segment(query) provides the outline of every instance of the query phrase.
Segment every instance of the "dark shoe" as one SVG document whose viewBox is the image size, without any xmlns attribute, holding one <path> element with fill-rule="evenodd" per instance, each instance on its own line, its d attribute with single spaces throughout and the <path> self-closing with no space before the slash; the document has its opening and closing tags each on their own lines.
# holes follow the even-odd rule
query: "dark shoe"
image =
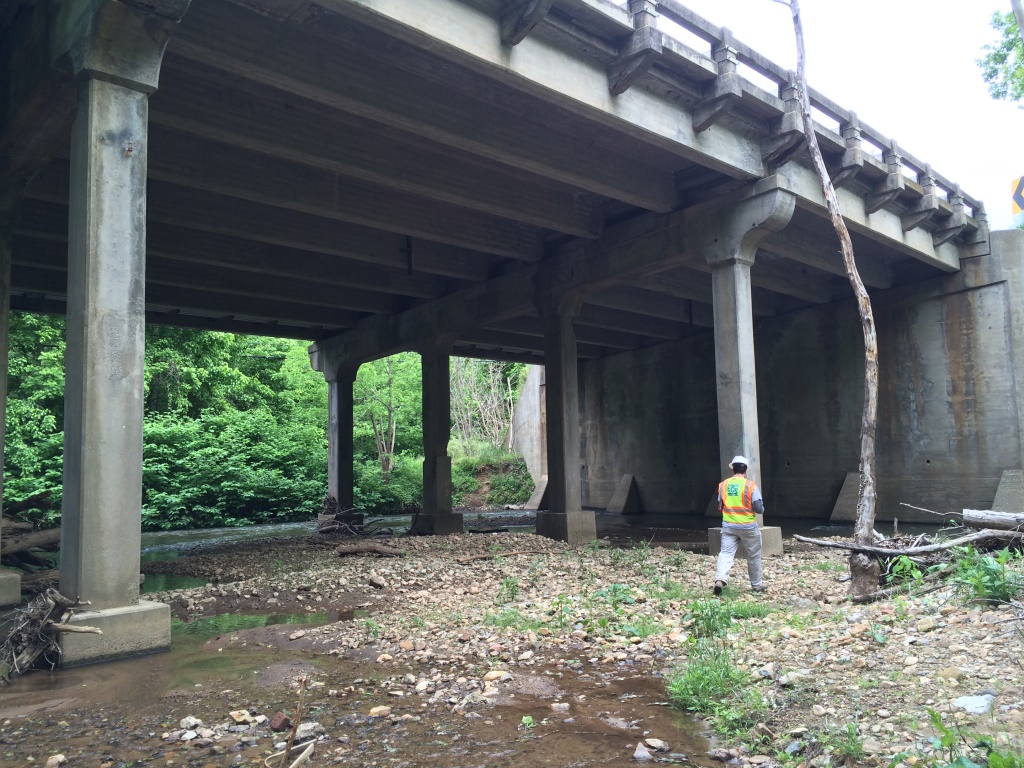
<svg viewBox="0 0 1024 768">
<path fill-rule="evenodd" d="M 725 585 L 725 583 L 721 581 L 716 581 L 713 590 L 713 594 L 716 596 L 722 595 L 721 594 Z"/>
<path fill-rule="evenodd" d="M 762 584 L 763 585 L 752 586 L 751 588 L 752 592 L 761 593 L 766 592 L 766 586 Z"/>
</svg>

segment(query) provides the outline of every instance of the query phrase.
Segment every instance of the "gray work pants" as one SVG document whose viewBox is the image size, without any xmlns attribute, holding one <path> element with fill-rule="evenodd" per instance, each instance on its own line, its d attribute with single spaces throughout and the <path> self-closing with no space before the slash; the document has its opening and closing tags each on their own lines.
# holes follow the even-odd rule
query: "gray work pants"
<svg viewBox="0 0 1024 768">
<path fill-rule="evenodd" d="M 738 545 L 742 542 L 747 555 L 748 573 L 752 587 L 762 586 L 762 565 L 761 561 L 762 541 L 760 528 L 736 528 L 723 526 L 721 538 L 721 549 L 717 560 L 716 581 L 728 582 L 729 574 L 733 565 Z"/>
</svg>

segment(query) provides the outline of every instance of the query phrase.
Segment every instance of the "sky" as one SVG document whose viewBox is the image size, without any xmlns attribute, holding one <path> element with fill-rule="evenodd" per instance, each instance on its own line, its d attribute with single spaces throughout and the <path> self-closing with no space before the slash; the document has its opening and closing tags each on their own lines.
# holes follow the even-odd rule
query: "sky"
<svg viewBox="0 0 1024 768">
<path fill-rule="evenodd" d="M 808 84 L 843 107 L 856 112 L 862 120 L 972 195 L 985 203 L 991 229 L 1012 228 L 1011 182 L 1024 175 L 1024 108 L 990 98 L 976 61 L 983 55 L 983 46 L 998 39 L 990 23 L 993 11 L 1010 11 L 1010 0 L 860 0 L 851 4 L 834 0 L 800 0 L 807 45 Z M 796 48 L 789 8 L 770 0 L 682 0 L 683 4 L 715 24 L 730 28 L 735 38 L 784 67 L 796 70 Z"/>
</svg>

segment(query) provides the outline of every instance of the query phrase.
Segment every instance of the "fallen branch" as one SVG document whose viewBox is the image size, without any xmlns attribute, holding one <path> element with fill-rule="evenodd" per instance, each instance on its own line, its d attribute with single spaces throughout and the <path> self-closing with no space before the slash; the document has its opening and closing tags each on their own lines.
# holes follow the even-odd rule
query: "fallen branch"
<svg viewBox="0 0 1024 768">
<path fill-rule="evenodd" d="M 909 581 L 901 583 L 889 588 L 878 590 L 870 594 L 853 596 L 851 602 L 860 603 L 868 603 L 887 598 L 900 594 L 913 591 L 915 595 L 927 594 L 938 590 L 945 586 L 944 583 L 933 583 L 941 580 L 955 570 L 951 565 L 941 570 L 933 573 L 918 582 Z M 929 583 L 929 587 L 922 589 L 920 588 L 923 583 Z"/>
<path fill-rule="evenodd" d="M 3 511 L 4 516 L 12 517 L 17 514 L 26 510 L 33 509 L 50 509 L 52 506 L 51 491 L 47 490 L 17 502 L 13 502 L 6 507 Z"/>
<path fill-rule="evenodd" d="M 515 551 L 483 554 L 470 556 L 457 559 L 458 564 L 480 560 L 501 557 L 507 557 L 523 555 L 545 555 L 550 554 L 549 552 L 533 550 L 524 550 L 520 551 Z"/>
<path fill-rule="evenodd" d="M 13 676 L 19 675 L 30 669 L 40 657 L 52 654 L 51 663 L 55 664 L 60 652 L 58 637 L 60 632 L 84 632 L 102 634 L 97 628 L 78 626 L 66 630 L 73 613 L 73 608 L 87 603 L 69 600 L 54 589 L 48 589 L 31 601 L 25 608 L 16 610 L 12 621 L 13 625 L 5 642 L 0 647 L 0 680 L 7 682 Z"/>
<path fill-rule="evenodd" d="M 6 555 L 38 547 L 60 543 L 61 528 L 55 528 L 14 536 L 5 536 L 0 547 L 0 555 Z"/>
<path fill-rule="evenodd" d="M 801 542 L 810 543 L 821 547 L 842 549 L 884 557 L 910 556 L 942 551 L 975 542 L 990 539 L 1008 542 L 1024 538 L 1024 532 L 991 530 L 985 529 L 962 537 L 935 544 L 901 549 L 893 549 L 847 542 L 825 541 L 797 535 L 793 537 Z"/>
<path fill-rule="evenodd" d="M 74 625 L 50 621 L 46 621 L 46 628 L 59 633 L 69 633 L 92 634 L 102 635 L 103 633 L 100 628 L 82 625 Z"/>
<path fill-rule="evenodd" d="M 341 556 L 359 554 L 376 554 L 393 557 L 401 556 L 405 554 L 405 550 L 391 547 L 373 542 L 356 542 L 358 543 L 344 544 L 340 545 L 332 552 L 336 556 Z"/>
</svg>

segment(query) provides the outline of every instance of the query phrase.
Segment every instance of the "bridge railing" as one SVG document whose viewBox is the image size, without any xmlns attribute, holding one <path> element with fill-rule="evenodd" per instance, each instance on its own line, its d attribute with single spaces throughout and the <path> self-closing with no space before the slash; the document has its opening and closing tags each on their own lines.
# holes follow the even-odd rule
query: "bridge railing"
<svg viewBox="0 0 1024 768">
<path fill-rule="evenodd" d="M 862 148 L 866 162 L 875 166 L 880 173 L 902 173 L 921 195 L 932 193 L 950 205 L 962 205 L 975 217 L 984 216 L 984 206 L 981 201 L 963 192 L 958 185 L 897 145 L 894 140 L 858 119 L 855 113 L 842 107 L 815 89 L 808 88 L 816 131 L 824 145 L 836 152 L 854 144 Z M 733 51 L 739 66 L 736 70 L 749 85 L 751 94 L 780 114 L 785 109 L 781 99 L 783 91 L 795 81 L 794 74 L 733 37 L 729 30 L 715 25 L 689 9 L 679 0 L 655 0 L 659 14 L 658 25 L 663 34 L 673 39 L 675 46 L 682 46 L 689 58 L 698 57 L 705 59 L 707 67 L 702 67 L 705 82 L 715 78 L 715 63 L 712 57 L 716 48 L 726 46 Z M 691 36 L 708 45 L 711 52 L 696 50 L 682 38 Z M 628 6 L 627 0 L 614 0 L 618 6 Z M 691 65 L 685 74 L 693 77 L 694 69 Z"/>
</svg>

